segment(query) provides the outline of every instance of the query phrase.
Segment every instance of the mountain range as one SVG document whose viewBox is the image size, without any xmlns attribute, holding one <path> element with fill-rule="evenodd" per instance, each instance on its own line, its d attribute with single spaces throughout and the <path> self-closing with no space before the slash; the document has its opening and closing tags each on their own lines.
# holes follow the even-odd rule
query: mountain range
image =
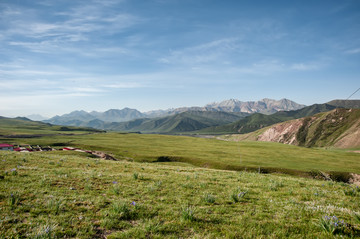
<svg viewBox="0 0 360 239">
<path fill-rule="evenodd" d="M 180 113 L 194 111 L 217 112 L 230 112 L 257 113 L 270 114 L 279 111 L 296 110 L 305 107 L 305 105 L 298 104 L 288 99 L 274 100 L 265 98 L 259 101 L 252 101 L 244 102 L 234 99 L 226 100 L 221 102 L 208 104 L 203 107 L 186 107 L 164 110 L 156 110 L 143 113 L 135 109 L 126 108 L 122 109 L 111 109 L 104 112 L 98 112 L 94 111 L 90 112 L 82 111 L 74 111 L 70 113 L 54 117 L 43 121 L 48 123 L 60 125 L 81 126 L 91 126 L 86 123 L 92 122 L 98 124 L 102 121 L 105 123 L 116 122 L 123 122 L 143 118 L 154 118 L 175 115 Z"/>
<path fill-rule="evenodd" d="M 166 116 L 167 115 L 172 115 L 188 111 L 212 111 L 235 112 L 256 113 L 271 114 L 279 111 L 294 110 L 299 109 L 305 107 L 305 105 L 299 104 L 293 101 L 286 99 L 276 100 L 265 98 L 258 101 L 248 101 L 244 102 L 236 99 L 231 99 L 218 102 L 209 103 L 202 107 L 182 107 L 173 109 L 163 110 L 157 110 L 151 111 L 144 113 L 149 118 Z"/>
<path fill-rule="evenodd" d="M 304 107 L 290 100 L 284 99 L 278 101 L 267 99 L 255 102 L 243 102 L 232 99 L 230 100 L 208 104 L 203 107 L 186 107 L 163 111 L 154 111 L 143 113 L 135 109 L 125 108 L 121 110 L 113 109 L 103 112 L 104 113 L 94 111 L 89 113 L 84 111 L 74 111 L 68 114 L 54 117 L 43 122 L 60 125 L 88 127 L 105 130 L 128 132 L 175 134 L 242 134 L 252 132 L 257 130 L 280 122 L 314 115 L 321 112 L 326 112 L 334 109 L 338 107 L 357 108 L 359 104 L 359 100 L 336 100 L 323 104 L 316 104 Z M 264 113 L 275 112 L 271 114 Z"/>
<path fill-rule="evenodd" d="M 138 118 L 146 117 L 146 115 L 135 109 L 125 108 L 121 110 L 117 109 L 111 109 L 104 112 L 100 112 L 94 111 L 90 112 L 90 113 L 82 110 L 78 111 L 74 111 L 70 113 L 59 116 L 56 116 L 44 121 L 45 122 L 53 124 L 64 125 L 79 126 L 85 122 L 88 122 L 94 120 L 100 120 L 106 122 L 122 122 L 127 121 Z"/>
</svg>

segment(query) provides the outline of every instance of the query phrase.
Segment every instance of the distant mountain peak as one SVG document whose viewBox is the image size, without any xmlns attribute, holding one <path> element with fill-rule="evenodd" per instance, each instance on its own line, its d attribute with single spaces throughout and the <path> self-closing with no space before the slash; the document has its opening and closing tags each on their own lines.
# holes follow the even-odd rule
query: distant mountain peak
<svg viewBox="0 0 360 239">
<path fill-rule="evenodd" d="M 277 100 L 267 98 L 257 101 L 251 101 L 243 102 L 236 99 L 232 99 L 226 100 L 216 103 L 216 102 L 209 104 L 204 107 L 211 108 L 218 111 L 235 112 L 259 113 L 269 114 L 274 113 L 278 111 L 284 111 L 301 109 L 305 106 L 284 98 L 280 100 Z"/>
<path fill-rule="evenodd" d="M 32 115 L 24 116 L 27 118 L 34 121 L 40 121 L 48 119 L 48 118 L 45 117 L 39 114 L 30 114 Z"/>
</svg>

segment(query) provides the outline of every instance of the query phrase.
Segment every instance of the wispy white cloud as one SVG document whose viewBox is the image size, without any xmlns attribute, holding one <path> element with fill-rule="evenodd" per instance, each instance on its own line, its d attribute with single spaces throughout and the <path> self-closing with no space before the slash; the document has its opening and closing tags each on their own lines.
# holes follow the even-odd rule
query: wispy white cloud
<svg viewBox="0 0 360 239">
<path fill-rule="evenodd" d="M 91 2 L 98 4 L 106 6 L 110 6 L 117 5 L 117 4 L 125 2 L 127 0 L 94 0 Z"/>
<path fill-rule="evenodd" d="M 44 71 L 33 69 L 31 70 L 17 66 L 12 69 L 2 70 L 0 64 L 0 85 L 2 85 L 2 93 L 1 97 L 20 96 L 37 96 L 35 97 L 42 96 L 46 97 L 49 95 L 54 96 L 79 97 L 96 96 L 111 92 L 118 89 L 130 89 L 147 87 L 143 82 L 146 77 L 145 75 L 125 75 L 121 76 L 108 74 L 109 75 L 89 75 L 69 70 L 59 71 Z M 17 78 L 13 78 L 15 74 Z"/>
<path fill-rule="evenodd" d="M 103 87 L 107 88 L 118 89 L 125 89 L 138 88 L 142 88 L 146 86 L 142 84 L 137 82 L 124 82 L 122 83 L 116 83 L 104 85 Z"/>
<path fill-rule="evenodd" d="M 308 71 L 317 70 L 325 66 L 326 65 L 322 62 L 320 61 L 318 62 L 311 62 L 295 63 L 290 65 L 290 70 L 301 71 Z"/>
<path fill-rule="evenodd" d="M 63 89 L 71 92 L 82 93 L 95 93 L 104 92 L 106 91 L 98 87 L 73 87 L 70 85 L 67 87 L 63 87 Z"/>
<path fill-rule="evenodd" d="M 235 51 L 238 47 L 238 39 L 234 38 L 224 38 L 222 39 L 216 40 L 195 46 L 186 48 L 180 50 L 170 51 L 170 54 L 159 59 L 160 62 L 168 64 L 178 64 L 180 63 L 189 65 L 201 63 L 213 62 L 217 61 L 219 63 L 220 58 L 229 53 Z"/>
<path fill-rule="evenodd" d="M 309 62 L 303 62 L 291 63 L 285 62 L 279 59 L 268 59 L 264 60 L 256 61 L 252 63 L 232 64 L 219 66 L 213 65 L 197 67 L 192 67 L 192 72 L 199 75 L 199 78 L 216 79 L 217 77 L 222 79 L 243 78 L 257 76 L 263 77 L 266 76 L 272 76 L 284 73 L 308 72 L 317 70 L 321 69 L 327 66 L 325 62 L 321 60 Z"/>
<path fill-rule="evenodd" d="M 106 47 L 100 46 L 89 49 L 84 50 L 84 48 L 76 46 L 67 45 L 62 44 L 58 39 L 54 40 L 50 40 L 35 42 L 9 42 L 9 45 L 13 46 L 17 46 L 25 48 L 35 53 L 42 53 L 63 54 L 76 54 L 77 56 L 92 57 L 97 57 L 95 58 L 110 56 L 114 56 L 115 53 L 117 56 L 124 55 L 133 55 L 132 51 L 126 48 L 122 47 Z M 81 35 L 73 35 L 74 39 L 67 39 L 70 41 L 76 41 L 81 40 L 78 38 L 84 37 Z"/>
<path fill-rule="evenodd" d="M 82 46 L 77 44 L 72 47 L 75 43 L 92 41 L 95 33 L 95 39 L 106 35 L 110 35 L 121 32 L 125 29 L 137 24 L 142 20 L 138 17 L 125 12 L 118 12 L 111 9 L 111 1 L 107 1 L 107 4 L 101 3 L 97 3 L 75 6 L 65 11 L 54 13 L 55 18 L 50 21 L 46 18 L 41 18 L 42 14 L 40 10 L 21 7 L 8 6 L 0 10 L 1 20 L 7 25 L 3 24 L 3 29 L 0 35 L 0 39 L 3 45 L 18 46 L 26 48 L 33 52 L 42 53 L 50 52 L 55 53 L 66 51 L 72 51 Z"/>
<path fill-rule="evenodd" d="M 360 52 L 360 48 L 355 48 L 353 49 L 351 49 L 344 52 L 347 54 L 359 54 Z"/>
<path fill-rule="evenodd" d="M 242 71 L 245 73 L 263 75 L 273 75 L 274 73 L 304 71 L 310 71 L 317 70 L 325 66 L 325 64 L 321 60 L 312 62 L 306 62 L 288 63 L 278 60 L 273 59 L 273 60 L 260 61 L 249 66 L 240 68 L 240 71 Z"/>
<path fill-rule="evenodd" d="M 2 80 L 8 80 L 15 77 L 19 80 L 24 79 L 30 80 L 29 79 L 35 80 L 40 78 L 57 77 L 71 76 L 73 74 L 77 75 L 78 73 L 74 72 L 66 71 L 54 68 L 53 69 L 45 70 L 41 70 L 43 69 L 29 67 L 17 66 L 17 68 L 0 68 L 0 76 L 2 76 Z"/>
</svg>

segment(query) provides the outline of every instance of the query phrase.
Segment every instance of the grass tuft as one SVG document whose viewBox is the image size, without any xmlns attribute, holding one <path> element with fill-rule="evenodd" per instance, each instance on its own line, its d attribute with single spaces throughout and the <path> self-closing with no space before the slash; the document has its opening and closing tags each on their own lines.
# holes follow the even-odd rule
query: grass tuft
<svg viewBox="0 0 360 239">
<path fill-rule="evenodd" d="M 16 168 L 14 168 L 10 170 L 12 176 L 14 176 L 18 175 L 18 172 Z"/>
<path fill-rule="evenodd" d="M 353 213 L 353 218 L 354 218 L 356 223 L 359 224 L 360 224 L 360 213 Z"/>
<path fill-rule="evenodd" d="M 40 226 L 34 234 L 33 237 L 35 239 L 50 239 L 55 238 L 55 230 L 57 227 L 57 225 L 53 224 L 45 224 L 47 225 Z"/>
<path fill-rule="evenodd" d="M 134 214 L 131 210 L 128 204 L 124 202 L 120 203 L 116 203 L 112 204 L 112 206 L 110 210 L 110 217 L 116 219 L 123 220 L 127 220 L 133 218 Z"/>
<path fill-rule="evenodd" d="M 206 194 L 203 196 L 203 200 L 207 203 L 208 203 L 212 204 L 215 203 L 216 199 L 214 195 L 210 194 Z"/>
<path fill-rule="evenodd" d="M 54 199 L 54 198 L 48 201 L 48 208 L 56 215 L 58 215 L 60 211 L 61 211 L 63 206 L 63 202 L 62 199 Z"/>
<path fill-rule="evenodd" d="M 336 216 L 323 216 L 319 221 L 319 225 L 321 229 L 327 233 L 332 234 L 340 233 L 343 232 L 346 226 L 346 224 L 343 220 L 339 220 Z"/>
<path fill-rule="evenodd" d="M 181 209 L 181 219 L 185 221 L 191 221 L 191 222 L 196 220 L 195 216 L 196 208 L 192 206 L 188 205 L 187 206 L 183 206 Z"/>
<path fill-rule="evenodd" d="M 18 193 L 16 192 L 10 194 L 8 199 L 8 203 L 11 208 L 15 208 L 18 204 L 19 206 L 20 201 L 20 197 Z"/>
<path fill-rule="evenodd" d="M 243 200 L 248 192 L 249 191 L 245 191 L 235 190 L 235 192 L 234 190 L 230 196 L 231 200 L 235 202 L 233 203 L 241 202 L 239 201 Z"/>
</svg>

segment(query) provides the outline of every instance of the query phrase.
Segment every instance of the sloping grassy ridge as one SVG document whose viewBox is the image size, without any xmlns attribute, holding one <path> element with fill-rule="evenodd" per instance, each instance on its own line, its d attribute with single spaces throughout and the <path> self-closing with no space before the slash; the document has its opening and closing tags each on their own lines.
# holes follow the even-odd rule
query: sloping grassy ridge
<svg viewBox="0 0 360 239">
<path fill-rule="evenodd" d="M 299 119 L 276 124 L 251 133 L 242 135 L 222 136 L 223 139 L 230 140 L 253 140 L 277 142 L 308 147 L 326 147 L 349 148 L 360 148 L 360 109 L 336 109 L 331 111 Z"/>
<path fill-rule="evenodd" d="M 308 147 L 319 146 L 317 147 L 331 146 L 335 145 L 337 141 L 339 141 L 344 133 L 350 129 L 354 132 L 360 128 L 360 109 L 337 109 L 327 113 L 323 113 L 316 116 L 313 120 L 309 119 L 307 123 L 305 123 L 303 129 L 299 133 L 304 133 L 303 141 L 298 144 Z M 356 147 L 358 145 L 352 145 L 352 147 Z M 352 128 L 353 125 L 356 128 Z"/>
</svg>

